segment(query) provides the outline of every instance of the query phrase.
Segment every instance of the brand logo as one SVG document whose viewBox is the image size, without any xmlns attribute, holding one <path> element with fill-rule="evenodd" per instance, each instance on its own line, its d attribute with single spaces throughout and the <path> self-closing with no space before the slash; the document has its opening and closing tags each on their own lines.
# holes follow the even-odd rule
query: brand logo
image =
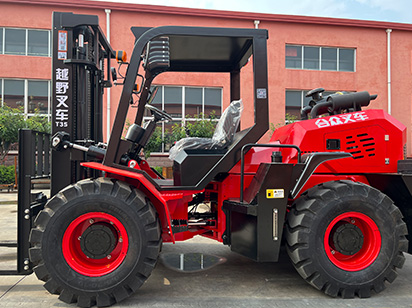
<svg viewBox="0 0 412 308">
<path fill-rule="evenodd" d="M 365 121 L 365 120 L 369 119 L 367 114 L 364 112 L 355 112 L 357 113 L 352 113 L 344 114 L 333 116 L 326 118 L 321 118 L 316 120 L 315 124 L 316 124 L 318 128 L 320 128 L 339 125 L 361 121 Z"/>
</svg>

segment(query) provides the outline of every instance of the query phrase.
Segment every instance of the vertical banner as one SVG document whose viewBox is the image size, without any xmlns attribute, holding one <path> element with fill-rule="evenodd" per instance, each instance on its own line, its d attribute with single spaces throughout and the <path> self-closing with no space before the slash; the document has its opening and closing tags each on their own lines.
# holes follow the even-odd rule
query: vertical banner
<svg viewBox="0 0 412 308">
<path fill-rule="evenodd" d="M 73 136 L 75 119 L 73 118 L 74 114 L 74 104 L 73 100 L 74 86 L 72 65 L 64 63 L 72 57 L 72 49 L 73 35 L 71 29 L 64 29 L 62 23 L 62 13 L 53 12 L 52 52 L 52 102 L 51 106 L 52 120 L 51 126 L 53 136 L 56 132 L 63 131 L 70 134 L 71 138 L 76 138 Z M 52 151 L 51 162 L 51 194 L 54 195 L 63 188 L 72 183 L 73 179 L 73 169 L 72 162 L 70 158 L 70 151 Z"/>
<path fill-rule="evenodd" d="M 52 132 L 53 134 L 58 131 L 64 131 L 72 135 L 73 131 L 72 127 L 73 119 L 72 120 L 73 112 L 73 99 L 72 95 L 73 91 L 72 78 L 72 66 L 64 63 L 64 61 L 70 58 L 70 39 L 72 33 L 65 30 L 57 30 L 54 26 L 53 37 L 53 57 L 52 80 L 53 91 L 52 116 L 53 121 L 52 126 Z"/>
<path fill-rule="evenodd" d="M 61 68 L 57 67 L 55 70 L 55 80 L 56 80 L 54 85 L 56 94 L 54 98 L 55 98 L 55 107 L 54 112 L 55 124 L 54 122 L 56 128 L 61 128 L 68 127 L 69 115 L 69 108 L 68 101 L 70 88 L 69 77 L 70 76 L 68 68 Z"/>
</svg>

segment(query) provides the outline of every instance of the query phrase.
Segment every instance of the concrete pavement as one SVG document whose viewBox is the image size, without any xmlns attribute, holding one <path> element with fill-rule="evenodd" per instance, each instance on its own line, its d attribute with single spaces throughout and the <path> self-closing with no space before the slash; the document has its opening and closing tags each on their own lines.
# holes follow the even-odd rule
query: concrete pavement
<svg viewBox="0 0 412 308">
<path fill-rule="evenodd" d="M 165 244 L 158 264 L 148 281 L 134 295 L 113 307 L 267 307 L 313 307 L 320 308 L 325 307 L 412 308 L 412 255 L 406 255 L 406 262 L 397 279 L 382 292 L 367 299 L 337 299 L 331 298 L 316 290 L 304 281 L 296 272 L 284 251 L 278 263 L 257 263 L 231 252 L 228 247 L 204 238 L 198 237 L 189 241 L 176 244 Z M 76 307 L 61 302 L 56 295 L 49 294 L 42 286 L 42 282 L 37 280 L 34 274 L 29 276 L 0 276 L 0 307 Z M 181 260 L 182 254 L 194 253 L 203 254 L 205 258 L 209 255 L 216 256 L 220 263 L 208 269 L 188 273 L 180 271 L 182 263 L 177 262 L 177 269 L 169 265 L 176 263 L 169 260 Z M 0 204 L 0 240 L 9 239 L 3 236 L 11 237 L 15 236 L 14 220 L 9 217 L 16 215 L 16 204 Z M 2 270 L 5 264 L 13 266 L 16 251 L 9 248 L 8 252 L 0 249 L 0 264 Z M 6 199 L 5 193 L 0 193 L 0 202 Z"/>
</svg>

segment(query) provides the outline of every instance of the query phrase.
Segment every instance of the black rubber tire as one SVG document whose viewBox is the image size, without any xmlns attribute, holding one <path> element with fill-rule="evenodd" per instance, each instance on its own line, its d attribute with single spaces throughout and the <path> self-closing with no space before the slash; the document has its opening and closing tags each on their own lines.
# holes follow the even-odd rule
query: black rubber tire
<svg viewBox="0 0 412 308">
<path fill-rule="evenodd" d="M 34 272 L 39 279 L 45 282 L 44 286 L 51 294 L 60 294 L 59 299 L 67 303 L 77 303 L 79 307 L 104 306 L 109 306 L 128 297 L 141 287 L 150 275 L 156 264 L 161 247 L 161 230 L 156 211 L 148 199 L 139 191 L 130 187 L 125 183 L 107 178 L 101 178 L 93 180 L 88 179 L 69 186 L 54 196 L 36 218 L 35 227 L 31 230 L 30 239 L 31 246 L 30 253 L 31 262 L 35 265 Z M 101 276 L 95 277 L 80 274 L 67 263 L 62 250 L 64 234 L 71 222 L 82 215 L 96 212 L 109 214 L 120 222 L 126 231 L 129 243 L 127 252 L 121 264 L 111 272 Z"/>
<path fill-rule="evenodd" d="M 403 221 L 401 212 L 388 197 L 379 191 L 365 184 L 348 181 L 337 181 L 324 183 L 310 189 L 297 199 L 288 213 L 286 231 L 287 251 L 294 266 L 298 272 L 308 283 L 332 297 L 352 298 L 356 295 L 362 298 L 370 297 L 372 289 L 377 293 L 385 289 L 385 281 L 392 282 L 397 276 L 396 268 L 401 268 L 405 262 L 405 258 L 402 252 L 407 251 L 408 243 L 406 238 L 407 228 Z M 379 229 L 381 240 L 381 245 L 379 253 L 372 263 L 364 269 L 352 271 L 344 270 L 332 263 L 325 250 L 324 238 L 326 230 L 335 218 L 349 212 L 356 212 L 371 218 Z"/>
</svg>

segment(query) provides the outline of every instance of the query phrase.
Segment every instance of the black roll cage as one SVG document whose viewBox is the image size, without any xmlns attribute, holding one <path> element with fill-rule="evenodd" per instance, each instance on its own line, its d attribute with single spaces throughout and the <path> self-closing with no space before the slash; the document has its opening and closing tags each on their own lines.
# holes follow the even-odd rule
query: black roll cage
<svg viewBox="0 0 412 308">
<path fill-rule="evenodd" d="M 199 182 L 190 187 L 183 187 L 187 189 L 203 189 L 214 177 L 220 173 L 228 172 L 240 159 L 241 148 L 246 144 L 257 142 L 269 128 L 268 109 L 268 83 L 266 42 L 268 38 L 268 31 L 263 29 L 246 29 L 168 26 L 152 28 L 132 28 L 136 40 L 127 71 L 112 131 L 103 164 L 110 167 L 125 168 L 120 162 L 121 157 L 131 146 L 131 142 L 121 139 L 122 133 L 135 83 L 142 60 L 142 56 L 149 41 L 159 37 L 167 36 L 170 41 L 170 66 L 168 71 L 183 72 L 193 72 L 230 73 L 230 100 L 241 99 L 240 84 L 240 70 L 248 62 L 251 55 L 253 55 L 254 125 L 237 133 L 232 144 L 226 153 Z M 141 125 L 145 106 L 149 93 L 151 83 L 154 77 L 150 72 L 146 71 L 145 81 L 139 100 L 135 124 Z M 129 171 L 137 171 L 131 167 Z"/>
</svg>

